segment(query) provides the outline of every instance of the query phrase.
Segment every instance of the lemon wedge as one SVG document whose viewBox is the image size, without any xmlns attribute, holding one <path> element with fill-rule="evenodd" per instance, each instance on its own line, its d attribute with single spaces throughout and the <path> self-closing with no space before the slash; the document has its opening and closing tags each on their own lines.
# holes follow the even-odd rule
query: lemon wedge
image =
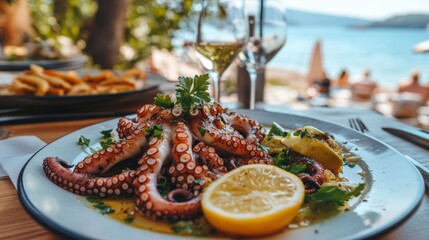
<svg viewBox="0 0 429 240">
<path fill-rule="evenodd" d="M 335 140 L 330 136 L 324 132 L 314 127 L 310 126 L 306 126 L 295 130 L 295 132 L 287 136 L 281 141 L 283 145 L 302 155 L 315 159 L 318 162 L 326 169 L 330 170 L 332 172 L 336 175 L 342 171 L 343 161 L 341 148 Z"/>
<path fill-rule="evenodd" d="M 254 164 L 240 167 L 224 175 L 212 183 L 205 191 L 202 198 L 202 208 L 204 215 L 209 223 L 220 231 L 237 236 L 258 236 L 270 234 L 284 229 L 296 216 L 304 200 L 305 189 L 301 180 L 293 174 L 271 165 Z"/>
</svg>

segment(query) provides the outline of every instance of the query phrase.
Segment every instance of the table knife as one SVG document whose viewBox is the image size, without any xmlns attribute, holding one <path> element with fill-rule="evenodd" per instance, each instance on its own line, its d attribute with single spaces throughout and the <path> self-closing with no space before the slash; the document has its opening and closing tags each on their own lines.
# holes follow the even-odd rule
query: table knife
<svg viewBox="0 0 429 240">
<path fill-rule="evenodd" d="M 413 143 L 422 147 L 426 149 L 429 149 L 429 135 L 426 131 L 415 128 L 397 127 L 382 127 L 383 130 L 388 132 L 403 139 Z"/>
</svg>

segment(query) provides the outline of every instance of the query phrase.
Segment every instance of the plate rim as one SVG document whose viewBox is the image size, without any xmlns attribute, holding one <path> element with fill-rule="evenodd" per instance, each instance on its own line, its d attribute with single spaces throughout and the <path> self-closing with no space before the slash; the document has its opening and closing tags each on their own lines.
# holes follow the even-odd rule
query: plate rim
<svg viewBox="0 0 429 240">
<path fill-rule="evenodd" d="M 18 196 L 20 201 L 27 213 L 31 215 L 33 219 L 60 235 L 78 239 L 92 239 L 87 236 L 85 236 L 74 230 L 71 230 L 56 223 L 36 208 L 28 197 L 26 193 L 23 181 L 24 173 L 27 166 L 34 157 L 34 156 L 52 143 L 57 141 L 85 128 L 90 128 L 96 125 L 119 119 L 120 118 L 115 118 L 108 120 L 91 124 L 75 130 L 59 137 L 54 140 L 40 149 L 30 157 L 20 171 L 18 178 Z M 423 200 L 425 190 L 422 176 L 418 172 L 416 168 L 415 170 L 416 174 L 418 174 L 419 178 L 420 191 L 416 194 L 415 199 L 418 201 L 413 201 L 413 207 L 408 212 L 401 214 L 401 218 L 397 217 L 378 227 L 374 230 L 362 233 L 357 232 L 345 239 L 367 239 L 379 236 L 393 230 L 395 227 L 400 225 L 410 218 L 417 210 L 420 206 Z M 306 116 L 289 113 L 284 113 L 261 110 L 235 109 L 230 110 L 241 114 L 252 111 L 253 112 L 273 114 L 283 116 L 292 116 L 307 119 L 305 120 L 316 121 L 342 128 L 347 128 L 342 125 Z M 352 129 L 347 129 L 379 143 L 383 145 L 396 154 L 405 158 L 401 153 L 391 146 L 371 136 L 363 134 Z M 188 238 L 197 238 L 194 236 L 185 236 Z M 178 239 L 179 238 L 184 236 L 177 235 Z M 135 114 L 127 115 L 128 116 L 135 116 Z M 168 234 L 166 235 L 170 236 L 172 235 Z M 205 238 L 197 237 L 203 239 Z"/>
</svg>

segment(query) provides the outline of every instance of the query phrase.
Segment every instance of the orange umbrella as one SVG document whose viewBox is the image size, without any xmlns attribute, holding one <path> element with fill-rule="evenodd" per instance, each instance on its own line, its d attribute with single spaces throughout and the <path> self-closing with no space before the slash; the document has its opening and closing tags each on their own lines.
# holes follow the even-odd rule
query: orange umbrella
<svg viewBox="0 0 429 240">
<path fill-rule="evenodd" d="M 314 81 L 322 81 L 324 78 L 323 67 L 322 58 L 321 47 L 321 43 L 318 39 L 315 44 L 310 62 L 309 70 L 308 75 L 308 82 L 311 86 L 312 85 Z"/>
<path fill-rule="evenodd" d="M 415 45 L 413 49 L 414 52 L 418 53 L 429 52 L 429 40 L 425 40 L 427 41 L 424 41 Z"/>
</svg>

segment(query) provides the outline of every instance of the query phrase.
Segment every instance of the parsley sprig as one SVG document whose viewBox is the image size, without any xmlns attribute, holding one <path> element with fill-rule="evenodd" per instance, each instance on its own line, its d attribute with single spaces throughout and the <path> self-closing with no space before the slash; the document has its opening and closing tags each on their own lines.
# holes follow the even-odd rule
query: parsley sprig
<svg viewBox="0 0 429 240">
<path fill-rule="evenodd" d="M 147 141 L 148 140 L 154 137 L 161 138 L 163 129 L 162 125 L 158 124 L 156 124 L 149 128 L 146 128 L 145 130 L 147 134 L 146 137 Z"/>
<path fill-rule="evenodd" d="M 319 190 L 314 193 L 305 195 L 305 203 L 309 205 L 313 210 L 320 211 L 328 211 L 331 209 L 336 209 L 344 205 L 347 201 L 353 197 L 359 196 L 363 190 L 365 185 L 361 182 L 354 190 L 350 191 L 344 190 L 336 186 L 322 186 Z"/>
<path fill-rule="evenodd" d="M 202 75 L 196 75 L 192 78 L 193 77 L 179 77 L 179 82 L 176 86 L 176 102 L 172 101 L 170 96 L 165 94 L 158 94 L 155 98 L 155 104 L 160 107 L 169 108 L 180 105 L 185 113 L 189 112 L 190 109 L 194 108 L 198 108 L 200 104 L 202 104 L 212 101 L 208 92 L 209 82 L 209 77 L 207 73 Z"/>
</svg>

